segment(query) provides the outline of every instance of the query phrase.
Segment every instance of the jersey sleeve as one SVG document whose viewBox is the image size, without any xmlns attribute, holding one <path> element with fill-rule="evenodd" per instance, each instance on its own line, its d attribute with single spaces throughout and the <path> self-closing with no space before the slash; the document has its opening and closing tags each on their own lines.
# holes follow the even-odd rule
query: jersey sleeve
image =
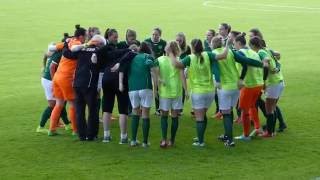
<svg viewBox="0 0 320 180">
<path fill-rule="evenodd" d="M 220 71 L 217 60 L 216 59 L 216 54 L 215 54 L 211 52 L 207 52 L 210 60 L 212 72 L 214 74 L 215 80 L 216 82 L 220 82 Z"/>
<path fill-rule="evenodd" d="M 260 51 L 259 53 L 258 51 L 258 54 L 261 60 L 263 60 L 267 58 L 268 58 L 268 54 L 264 51 Z"/>
<path fill-rule="evenodd" d="M 148 68 L 152 69 L 151 68 L 155 66 L 154 62 L 155 64 L 155 62 L 154 58 L 151 56 L 146 54 L 145 57 L 146 59 L 145 64 Z"/>
<path fill-rule="evenodd" d="M 181 62 L 185 67 L 189 67 L 190 65 L 191 60 L 190 56 L 187 56 L 181 60 Z"/>
<path fill-rule="evenodd" d="M 256 67 L 262 67 L 263 65 L 261 61 L 256 60 L 248 58 L 242 54 L 241 54 L 237 51 L 232 50 L 232 51 L 234 55 L 234 59 L 235 57 L 236 62 L 243 64 L 245 64 Z"/>
<path fill-rule="evenodd" d="M 153 63 L 153 67 L 159 67 L 159 60 L 157 59 L 155 59 Z"/>
<path fill-rule="evenodd" d="M 64 43 L 62 42 L 60 42 L 56 44 L 56 47 L 57 51 L 61 51 L 64 47 Z"/>
</svg>

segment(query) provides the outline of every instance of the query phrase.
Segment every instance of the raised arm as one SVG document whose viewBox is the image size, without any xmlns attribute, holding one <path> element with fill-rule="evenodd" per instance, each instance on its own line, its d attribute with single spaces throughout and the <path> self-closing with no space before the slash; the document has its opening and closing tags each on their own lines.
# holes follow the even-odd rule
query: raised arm
<svg viewBox="0 0 320 180">
<path fill-rule="evenodd" d="M 180 61 L 175 57 L 170 57 L 172 64 L 175 68 L 182 69 L 186 68 L 185 67 L 190 65 L 190 62 L 191 60 L 189 56 L 186 56 L 185 58 Z"/>
<path fill-rule="evenodd" d="M 226 44 L 224 48 L 224 51 L 220 54 L 216 54 L 215 59 L 217 60 L 221 60 L 226 59 L 229 51 L 229 45 L 231 44 L 231 40 L 229 39 L 227 39 Z"/>
<path fill-rule="evenodd" d="M 246 56 L 239 52 L 232 50 L 232 52 L 234 55 L 235 61 L 239 63 L 244 64 L 251 66 L 258 67 L 262 68 L 263 67 L 263 63 L 260 61 L 249 58 L 246 57 Z"/>
</svg>

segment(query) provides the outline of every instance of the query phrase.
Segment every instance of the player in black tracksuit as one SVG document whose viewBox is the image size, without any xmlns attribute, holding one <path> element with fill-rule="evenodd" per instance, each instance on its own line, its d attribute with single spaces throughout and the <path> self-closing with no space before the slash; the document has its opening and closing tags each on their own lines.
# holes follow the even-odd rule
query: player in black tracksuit
<svg viewBox="0 0 320 180">
<path fill-rule="evenodd" d="M 129 51 L 129 49 L 117 49 L 116 47 L 118 35 L 116 29 L 110 29 L 105 33 L 109 36 L 105 36 L 108 40 L 107 45 L 101 48 L 97 53 L 98 57 L 98 62 L 102 62 L 102 65 L 104 69 L 104 73 L 102 81 L 103 95 L 103 108 L 104 116 L 103 114 L 104 137 L 103 142 L 110 142 L 111 138 L 110 129 L 111 117 L 115 101 L 115 97 L 117 97 L 118 106 L 118 110 L 120 115 L 119 124 L 120 125 L 121 137 L 120 144 L 128 143 L 127 132 L 127 120 L 129 99 L 128 94 L 128 89 L 126 88 L 123 92 L 119 91 L 119 76 L 118 72 L 111 72 L 111 68 L 118 62 L 119 58 Z M 129 87 L 126 84 L 125 87 Z"/>
</svg>

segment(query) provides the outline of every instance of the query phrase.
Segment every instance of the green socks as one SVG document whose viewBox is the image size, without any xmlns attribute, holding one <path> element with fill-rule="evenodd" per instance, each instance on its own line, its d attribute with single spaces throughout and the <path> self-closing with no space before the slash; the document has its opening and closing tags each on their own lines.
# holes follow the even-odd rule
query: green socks
<svg viewBox="0 0 320 180">
<path fill-rule="evenodd" d="M 150 120 L 149 118 L 145 118 L 144 120 L 143 118 L 143 125 L 142 123 L 143 131 L 143 142 L 147 144 L 148 143 L 148 139 L 150 126 Z"/>
<path fill-rule="evenodd" d="M 175 139 L 176 134 L 179 124 L 179 122 L 178 117 L 172 117 L 171 132 L 171 141 L 173 145 L 175 141 Z"/>
<path fill-rule="evenodd" d="M 206 130 L 207 124 L 207 117 L 205 113 L 204 119 L 203 123 L 204 121 L 204 132 Z"/>
<path fill-rule="evenodd" d="M 197 134 L 199 143 L 203 143 L 204 141 L 204 136 L 206 123 L 202 120 L 203 121 L 198 121 L 196 122 Z"/>
<path fill-rule="evenodd" d="M 136 141 L 137 133 L 139 125 L 139 117 L 140 119 L 139 115 L 133 115 L 132 118 L 131 126 L 132 132 L 132 140 L 135 141 Z"/>
<path fill-rule="evenodd" d="M 54 108 L 52 108 L 48 106 L 49 107 L 45 107 L 47 108 L 43 111 L 40 121 L 40 127 L 44 127 L 47 121 L 50 117 L 51 113 L 53 109 Z"/>
<path fill-rule="evenodd" d="M 233 119 L 231 114 L 223 114 L 223 120 L 225 132 L 225 134 L 228 138 L 229 141 L 233 141 Z"/>
<path fill-rule="evenodd" d="M 162 136 L 162 140 L 166 140 L 167 139 L 167 135 L 168 121 L 168 116 L 161 116 L 161 126 Z"/>
<path fill-rule="evenodd" d="M 274 127 L 273 129 L 274 123 L 274 114 L 273 113 L 271 114 L 267 114 L 267 130 L 270 135 L 273 133 Z"/>
</svg>

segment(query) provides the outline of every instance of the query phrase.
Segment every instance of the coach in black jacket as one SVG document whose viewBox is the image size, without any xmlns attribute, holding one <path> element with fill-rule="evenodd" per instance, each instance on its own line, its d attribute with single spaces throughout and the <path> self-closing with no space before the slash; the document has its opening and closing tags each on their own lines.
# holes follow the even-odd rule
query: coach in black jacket
<svg viewBox="0 0 320 180">
<path fill-rule="evenodd" d="M 75 104 L 76 106 L 76 117 L 78 125 L 78 134 L 81 141 L 87 140 L 91 141 L 95 139 L 98 134 L 99 124 L 99 120 L 97 108 L 97 94 L 98 96 L 97 88 L 99 73 L 100 68 L 97 62 L 96 54 L 100 47 L 104 46 L 106 43 L 105 39 L 101 35 L 96 35 L 90 40 L 95 42 L 90 45 L 86 44 L 74 47 L 71 51 L 74 52 L 77 57 L 77 66 L 75 72 L 75 76 L 73 86 L 75 90 L 76 94 Z M 88 107 L 88 124 L 86 123 L 85 114 L 86 108 L 86 104 Z"/>
</svg>

